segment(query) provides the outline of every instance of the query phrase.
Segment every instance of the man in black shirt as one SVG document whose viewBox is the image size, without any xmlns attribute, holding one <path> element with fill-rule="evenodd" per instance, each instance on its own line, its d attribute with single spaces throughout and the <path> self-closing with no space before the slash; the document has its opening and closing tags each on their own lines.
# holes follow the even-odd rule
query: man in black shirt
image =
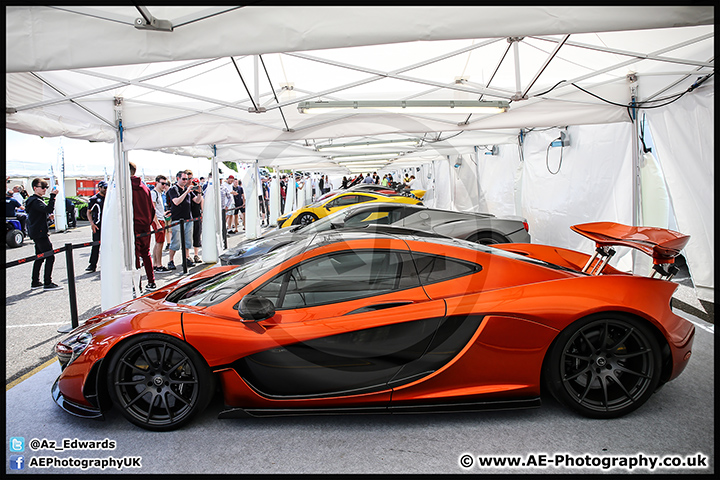
<svg viewBox="0 0 720 480">
<path fill-rule="evenodd" d="M 107 190 L 107 182 L 101 181 L 97 184 L 98 192 L 89 199 L 88 206 L 88 218 L 91 226 L 93 242 L 100 241 L 101 235 L 101 229 L 102 211 Z M 94 245 L 91 249 L 91 253 L 88 266 L 85 271 L 92 272 L 96 272 L 97 264 L 99 257 L 100 245 Z"/>
<path fill-rule="evenodd" d="M 58 190 L 55 186 L 50 193 L 50 198 L 47 206 L 42 199 L 49 186 L 48 182 L 40 178 L 36 178 L 31 182 L 34 194 L 26 200 L 26 211 L 28 215 L 28 229 L 29 237 L 35 242 L 35 253 L 39 254 L 52 251 L 53 247 L 49 239 L 49 232 L 47 216 L 54 211 L 55 198 Z M 31 289 L 42 288 L 46 290 L 54 290 L 62 288 L 52 282 L 52 271 L 55 257 L 53 255 L 35 260 L 33 267 Z M 43 284 L 38 280 L 43 262 L 45 263 Z"/>
<path fill-rule="evenodd" d="M 171 212 L 171 221 L 173 223 L 179 220 L 186 220 L 191 218 L 191 211 L 190 202 L 200 203 L 202 198 L 200 195 L 193 197 L 191 195 L 191 190 L 187 188 L 188 181 L 188 177 L 185 171 L 181 171 L 176 174 L 177 183 L 170 188 L 166 194 L 167 202 Z M 185 245 L 188 255 L 192 245 L 192 222 L 186 222 L 171 227 L 171 240 L 169 252 L 169 257 L 168 270 L 175 270 L 176 268 L 174 261 L 175 252 L 182 249 L 181 245 L 180 228 L 184 228 Z M 193 266 L 193 261 L 187 257 L 187 262 L 188 266 Z"/>
</svg>

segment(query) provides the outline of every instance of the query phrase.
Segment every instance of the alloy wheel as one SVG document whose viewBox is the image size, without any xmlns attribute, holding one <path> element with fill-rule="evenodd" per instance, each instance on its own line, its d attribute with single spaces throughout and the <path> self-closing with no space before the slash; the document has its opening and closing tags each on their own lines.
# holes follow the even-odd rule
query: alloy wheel
<svg viewBox="0 0 720 480">
<path fill-rule="evenodd" d="M 658 385 L 660 374 L 660 363 L 659 346 L 647 327 L 634 319 L 617 317 L 606 317 L 582 323 L 561 334 L 552 355 L 550 368 L 551 390 L 562 402 L 587 416 L 607 418 L 621 416 L 637 408 L 648 399 Z"/>
<path fill-rule="evenodd" d="M 178 427 L 187 421 L 200 409 L 204 407 L 209 399 L 208 393 L 210 378 L 210 374 L 202 359 L 191 349 L 177 340 L 159 335 L 154 335 L 161 338 L 146 338 L 132 343 L 115 355 L 109 370 L 109 384 L 111 395 L 114 401 L 122 410 L 123 415 L 133 423 L 141 427 L 152 430 L 168 430 Z"/>
</svg>

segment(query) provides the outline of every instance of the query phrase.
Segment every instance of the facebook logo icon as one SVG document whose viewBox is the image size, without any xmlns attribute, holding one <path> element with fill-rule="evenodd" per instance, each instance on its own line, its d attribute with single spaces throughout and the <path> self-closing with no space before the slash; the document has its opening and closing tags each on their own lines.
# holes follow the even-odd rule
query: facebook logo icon
<svg viewBox="0 0 720 480">
<path fill-rule="evenodd" d="M 24 456 L 20 455 L 14 455 L 10 456 L 10 469 L 13 470 L 23 470 L 24 468 Z"/>
</svg>

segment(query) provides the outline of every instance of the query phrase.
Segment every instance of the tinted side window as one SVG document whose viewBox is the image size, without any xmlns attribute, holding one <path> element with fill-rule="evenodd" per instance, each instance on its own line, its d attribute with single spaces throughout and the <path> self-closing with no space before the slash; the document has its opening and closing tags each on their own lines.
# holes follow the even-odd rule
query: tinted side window
<svg viewBox="0 0 720 480">
<path fill-rule="evenodd" d="M 300 308 L 346 301 L 366 297 L 385 294 L 393 291 L 416 287 L 420 285 L 412 262 L 409 256 L 400 252 L 376 250 L 360 250 L 339 252 L 312 259 L 279 275 L 255 291 L 254 294 L 261 295 L 273 301 L 277 309 Z"/>
<path fill-rule="evenodd" d="M 446 257 L 426 254 L 413 253 L 413 257 L 417 268 L 421 283 L 425 285 L 475 273 L 481 271 L 482 267 L 476 264 Z"/>
<path fill-rule="evenodd" d="M 375 198 L 373 197 L 360 194 L 359 194 L 355 200 L 355 203 L 361 203 L 375 200 Z"/>
<path fill-rule="evenodd" d="M 351 205 L 357 203 L 357 196 L 355 195 L 345 195 L 334 200 L 332 206 L 334 207 Z"/>
<path fill-rule="evenodd" d="M 381 224 L 385 225 L 394 223 L 400 215 L 400 211 L 403 207 L 390 207 L 383 206 L 365 210 L 361 212 L 351 215 L 344 220 L 344 226 L 346 227 L 361 226 L 369 224 Z"/>
</svg>

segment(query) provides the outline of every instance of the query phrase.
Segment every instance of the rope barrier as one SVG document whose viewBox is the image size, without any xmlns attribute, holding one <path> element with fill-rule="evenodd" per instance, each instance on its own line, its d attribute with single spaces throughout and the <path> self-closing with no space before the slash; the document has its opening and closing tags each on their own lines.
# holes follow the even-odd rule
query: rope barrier
<svg viewBox="0 0 720 480">
<path fill-rule="evenodd" d="M 6 263 L 5 267 L 8 268 L 29 262 L 50 257 L 65 251 L 68 246 L 64 246 L 52 250 L 24 258 L 12 261 Z M 136 238 L 148 236 L 162 230 L 166 230 L 183 223 L 194 222 L 202 219 L 202 217 L 196 217 L 198 218 L 185 219 L 179 220 L 171 223 L 162 228 L 157 229 L 135 235 Z M 93 242 L 88 242 L 76 244 L 65 244 L 67 245 L 71 245 L 73 249 L 83 248 L 84 247 L 100 245 L 101 241 L 95 241 Z"/>
</svg>

